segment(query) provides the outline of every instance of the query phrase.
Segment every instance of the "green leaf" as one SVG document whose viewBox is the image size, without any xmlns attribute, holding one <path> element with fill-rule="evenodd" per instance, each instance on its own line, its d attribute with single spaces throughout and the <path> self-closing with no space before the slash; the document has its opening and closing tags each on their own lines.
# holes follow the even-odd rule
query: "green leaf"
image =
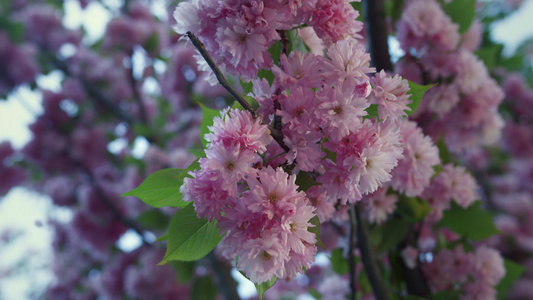
<svg viewBox="0 0 533 300">
<path fill-rule="evenodd" d="M 326 155 L 321 159 L 329 159 L 334 162 L 336 163 L 337 153 L 329 150 L 323 147 L 321 147 L 321 149 Z"/>
<path fill-rule="evenodd" d="M 317 215 L 316 215 L 312 218 L 311 218 L 309 222 L 313 225 L 315 226 L 313 227 L 308 227 L 308 231 L 315 234 L 317 242 L 316 243 L 316 244 L 324 249 L 326 249 L 325 245 L 323 243 L 320 238 L 320 228 L 321 226 L 320 221 Z"/>
<path fill-rule="evenodd" d="M 485 65 L 488 70 L 492 70 L 496 65 L 499 57 L 503 49 L 503 45 L 499 44 L 494 44 L 496 45 L 491 45 L 487 47 L 484 47 L 475 52 L 479 59 L 483 61 Z"/>
<path fill-rule="evenodd" d="M 243 95 L 242 97 L 246 100 L 246 101 L 253 109 L 257 110 L 259 106 L 259 104 L 256 99 L 250 96 Z M 232 109 L 245 110 L 241 104 L 238 101 L 234 101 L 234 102 L 231 107 Z"/>
<path fill-rule="evenodd" d="M 159 45 L 159 35 L 155 32 L 153 32 L 148 38 L 143 45 L 145 50 L 148 52 L 152 52 L 156 51 Z"/>
<path fill-rule="evenodd" d="M 322 294 L 315 289 L 311 287 L 311 288 L 308 289 L 308 293 L 313 297 L 318 300 L 321 300 L 323 298 Z"/>
<path fill-rule="evenodd" d="M 394 24 L 401 17 L 405 0 L 392 0 L 390 1 L 386 1 L 385 6 L 386 4 L 386 12 L 393 22 Z"/>
<path fill-rule="evenodd" d="M 253 92 L 253 83 L 251 81 L 245 82 L 241 80 L 243 79 L 239 79 L 241 86 L 243 89 L 245 95 L 249 95 L 248 94 Z"/>
<path fill-rule="evenodd" d="M 152 136 L 153 134 L 153 130 L 148 125 L 140 123 L 137 123 L 133 125 L 133 130 L 137 135 L 142 136 Z"/>
<path fill-rule="evenodd" d="M 159 208 L 168 206 L 173 207 L 185 207 L 188 203 L 182 200 L 182 196 L 179 190 L 180 186 L 183 184 L 183 180 L 187 175 L 187 170 L 170 168 L 157 171 L 152 174 L 140 184 L 141 185 L 133 190 L 123 194 L 122 197 L 127 196 L 134 196 L 139 198 L 145 203 L 154 207 Z"/>
<path fill-rule="evenodd" d="M 459 291 L 441 291 L 433 294 L 431 299 L 436 300 L 444 300 L 459 299 Z"/>
<path fill-rule="evenodd" d="M 336 248 L 331 252 L 331 256 L 330 260 L 332 267 L 332 268 L 337 274 L 342 275 L 348 273 L 349 269 L 348 261 L 347 260 L 343 255 L 343 249 L 341 248 Z"/>
<path fill-rule="evenodd" d="M 298 191 L 306 191 L 313 186 L 318 185 L 319 185 L 309 174 L 308 172 L 300 171 L 297 176 L 295 182 L 298 187 Z"/>
<path fill-rule="evenodd" d="M 454 202 L 451 203 L 451 209 L 444 211 L 442 221 L 439 223 L 443 226 L 447 227 L 453 231 L 470 239 L 475 240 L 481 240 L 489 237 L 499 232 L 495 225 L 492 217 L 488 212 L 481 208 L 481 202 L 477 201 L 469 207 L 465 209 L 462 208 Z"/>
<path fill-rule="evenodd" d="M 213 122 L 214 117 L 220 117 L 220 112 L 219 110 L 211 109 L 206 107 L 202 104 L 201 103 L 199 104 L 202 110 L 203 114 L 203 116 L 200 128 L 201 138 L 202 144 L 205 148 L 207 144 L 207 142 L 205 139 L 205 134 L 209 133 L 209 131 L 208 127 L 213 125 L 214 121 Z"/>
<path fill-rule="evenodd" d="M 262 69 L 258 71 L 258 77 L 262 79 L 264 78 L 267 79 L 268 82 L 270 86 L 271 86 L 275 78 L 275 77 L 272 71 L 270 70 Z"/>
<path fill-rule="evenodd" d="M 459 33 L 463 33 L 467 31 L 470 27 L 474 19 L 475 13 L 475 6 L 476 0 L 454 0 L 449 3 L 443 3 L 442 6 L 443 9 L 453 22 L 459 25 Z"/>
<path fill-rule="evenodd" d="M 166 228 L 168 224 L 168 219 L 166 215 L 164 214 L 159 210 L 151 209 L 153 210 L 147 210 L 142 213 L 138 218 L 138 220 L 144 227 L 151 228 L 158 230 L 162 230 Z"/>
<path fill-rule="evenodd" d="M 362 294 L 368 294 L 372 293 L 372 287 L 369 280 L 368 276 L 365 270 L 361 270 L 359 274 L 358 279 L 359 286 L 361 290 Z"/>
<path fill-rule="evenodd" d="M 406 110 L 405 112 L 408 116 L 415 112 L 419 105 L 426 91 L 437 84 L 437 83 L 429 85 L 420 85 L 410 81 L 408 81 L 411 96 L 410 97 L 411 103 L 407 105 L 411 110 L 409 111 Z"/>
<path fill-rule="evenodd" d="M 381 227 L 382 233 L 381 243 L 377 246 L 379 251 L 389 251 L 394 249 L 404 238 L 407 234 L 408 230 L 408 223 L 401 219 L 393 219 L 388 221 Z"/>
<path fill-rule="evenodd" d="M 165 233 L 165 234 L 156 239 L 155 242 L 164 241 L 168 241 L 168 237 L 169 235 L 168 231 L 166 232 Z"/>
<path fill-rule="evenodd" d="M 12 22 L 6 29 L 9 36 L 12 41 L 16 43 L 20 43 L 23 42 L 25 30 L 25 27 L 23 23 L 16 22 Z"/>
<path fill-rule="evenodd" d="M 452 163 L 452 158 L 451 154 L 448 149 L 446 145 L 445 141 L 442 137 L 436 144 L 436 145 L 438 148 L 439 152 L 439 156 L 443 165 L 447 164 Z"/>
<path fill-rule="evenodd" d="M 505 277 L 502 279 L 496 287 L 498 294 L 497 298 L 500 300 L 507 299 L 506 295 L 509 290 L 515 282 L 515 281 L 519 279 L 521 274 L 525 271 L 525 267 L 514 262 L 508 259 L 504 259 L 504 264 L 506 271 Z"/>
<path fill-rule="evenodd" d="M 287 55 L 288 55 L 293 51 L 297 51 L 305 53 L 307 53 L 311 52 L 310 49 L 300 37 L 297 33 L 296 30 L 288 30 L 287 32 L 286 30 L 286 35 L 289 42 L 287 49 Z"/>
<path fill-rule="evenodd" d="M 270 53 L 275 65 L 278 65 L 279 61 L 282 51 L 282 44 L 278 41 L 276 41 L 268 50 L 269 54 Z"/>
<path fill-rule="evenodd" d="M 211 276 L 206 275 L 196 280 L 193 286 L 191 293 L 191 300 L 212 300 L 216 298 L 217 292 L 217 288 L 212 281 Z"/>
<path fill-rule="evenodd" d="M 192 203 L 177 212 L 170 221 L 168 233 L 168 240 L 167 251 L 160 265 L 172 260 L 188 261 L 197 260 L 207 255 L 219 243 L 222 238 L 217 227 L 217 221 L 209 222 L 205 219 L 201 219 L 197 218 Z"/>
<path fill-rule="evenodd" d="M 182 284 L 187 284 L 191 281 L 195 274 L 195 270 L 196 264 L 195 262 L 183 261 L 172 261 L 168 263 L 177 271 L 178 275 L 178 282 Z"/>
<path fill-rule="evenodd" d="M 264 282 L 260 284 L 254 283 L 260 299 L 263 300 L 263 296 L 266 291 L 272 287 L 276 283 L 278 278 L 275 276 L 274 276 L 268 281 Z"/>
<path fill-rule="evenodd" d="M 430 211 L 431 209 L 427 202 L 419 198 L 415 197 L 408 197 L 402 194 L 399 197 L 397 204 L 397 212 L 409 222 L 414 223 L 421 222 Z"/>
<path fill-rule="evenodd" d="M 359 16 L 355 19 L 362 22 L 366 21 L 365 20 L 364 17 L 364 13 L 362 11 L 362 2 L 358 2 L 352 1 L 354 2 L 350 2 L 351 6 L 358 12 L 359 12 Z"/>
<path fill-rule="evenodd" d="M 362 119 L 373 119 L 375 116 L 379 123 L 380 120 L 378 110 L 379 105 L 377 104 L 372 104 L 365 110 L 367 113 L 367 115 L 362 117 L 364 118 Z"/>
</svg>

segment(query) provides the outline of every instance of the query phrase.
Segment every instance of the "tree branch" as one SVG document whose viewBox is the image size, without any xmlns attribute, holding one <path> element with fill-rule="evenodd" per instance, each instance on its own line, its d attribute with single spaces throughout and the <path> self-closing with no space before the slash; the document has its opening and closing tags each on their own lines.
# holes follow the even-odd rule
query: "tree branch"
<svg viewBox="0 0 533 300">
<path fill-rule="evenodd" d="M 368 47 L 372 59 L 370 63 L 375 66 L 377 71 L 383 70 L 388 71 L 392 71 L 392 63 L 391 63 L 388 45 L 388 33 L 385 15 L 385 11 L 384 0 L 363 0 L 363 11 L 365 16 Z"/>
<path fill-rule="evenodd" d="M 83 163 L 79 161 L 74 161 L 82 170 L 86 174 L 88 178 L 90 183 L 94 188 L 100 201 L 108 208 L 116 220 L 133 230 L 139 235 L 144 245 L 151 246 L 152 244 L 147 241 L 144 236 L 141 228 L 133 221 L 124 217 L 118 209 L 108 197 L 99 185 L 91 172 Z"/>
<path fill-rule="evenodd" d="M 240 297 L 237 291 L 237 286 L 236 282 L 231 275 L 231 266 L 226 262 L 219 259 L 216 254 L 215 251 L 211 251 L 207 256 L 207 260 L 208 259 L 217 279 L 219 288 L 221 293 L 226 300 L 239 300 Z"/>
<path fill-rule="evenodd" d="M 102 93 L 92 85 L 88 81 L 83 78 L 78 78 L 74 76 L 73 77 L 79 80 L 87 94 L 98 103 L 104 106 L 121 120 L 125 122 L 131 126 L 138 122 L 132 116 L 128 114 L 118 106 L 116 105 Z M 51 61 L 56 67 L 67 75 L 72 76 L 72 74 L 66 63 L 52 56 Z"/>
<path fill-rule="evenodd" d="M 357 226 L 356 216 L 355 211 L 354 205 L 350 205 L 349 218 L 350 216 L 350 225 L 349 236 L 348 240 L 349 246 L 348 260 L 350 277 L 350 283 L 351 295 L 350 300 L 356 300 L 356 286 L 355 281 L 356 283 L 355 268 L 354 248 L 355 238 L 355 233 Z"/>
<path fill-rule="evenodd" d="M 360 249 L 362 261 L 367 274 L 375 296 L 377 300 L 388 300 L 389 298 L 388 292 L 385 286 L 373 251 L 370 244 L 368 229 L 364 221 L 361 216 L 360 207 L 360 202 L 357 204 L 352 204 L 350 209 L 355 211 L 354 212 L 357 223 L 357 240 L 359 249 Z"/>
</svg>

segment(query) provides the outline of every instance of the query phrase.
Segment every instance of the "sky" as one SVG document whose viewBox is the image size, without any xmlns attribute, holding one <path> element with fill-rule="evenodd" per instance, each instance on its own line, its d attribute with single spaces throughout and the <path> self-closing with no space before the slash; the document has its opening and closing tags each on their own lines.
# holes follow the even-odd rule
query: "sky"
<svg viewBox="0 0 533 300">
<path fill-rule="evenodd" d="M 31 282 L 23 274 L 12 276 L 8 279 L 0 280 L 0 299 L 29 299 L 25 294 L 31 286 L 46 286 L 51 279 L 47 265 L 51 258 L 51 250 L 49 246 L 51 239 L 51 231 L 47 227 L 45 223 L 49 216 L 65 220 L 69 217 L 68 212 L 52 207 L 50 199 L 36 193 L 23 188 L 15 188 L 0 200 L 0 258 L 0 279 L 3 273 L 20 263 L 26 263 L 34 276 Z M 22 148 L 31 138 L 31 134 L 27 128 L 42 111 L 39 93 L 32 91 L 26 86 L 21 86 L 12 93 L 6 101 L 0 101 L 0 141 L 9 140 L 15 148 Z M 533 14 L 533 0 L 526 0 L 523 8 L 507 19 L 494 24 L 492 31 L 493 39 L 505 45 L 504 54 L 509 55 L 513 53 L 523 40 L 533 37 L 533 27 L 530 19 Z M 103 35 L 107 21 L 111 18 L 111 14 L 101 5 L 93 1 L 84 12 L 75 1 L 67 1 L 65 5 L 66 16 L 64 20 L 65 27 L 74 28 L 84 27 L 88 34 L 87 42 L 93 42 Z M 40 76 L 37 81 L 39 87 L 59 91 L 62 75 L 58 72 L 53 72 L 46 76 Z M 161 18 L 166 18 L 165 0 L 153 0 L 152 11 Z M 253 285 L 242 278 L 238 279 L 244 283 L 240 287 L 240 293 L 248 296 L 254 293 Z M 8 246 L 2 245 L 1 235 L 7 230 L 14 239 Z M 135 244 L 135 237 L 127 235 L 121 242 L 124 248 Z M 108 7 L 115 8 L 120 6 L 121 0 L 107 0 Z M 68 47 L 64 51 L 69 52 Z"/>
</svg>

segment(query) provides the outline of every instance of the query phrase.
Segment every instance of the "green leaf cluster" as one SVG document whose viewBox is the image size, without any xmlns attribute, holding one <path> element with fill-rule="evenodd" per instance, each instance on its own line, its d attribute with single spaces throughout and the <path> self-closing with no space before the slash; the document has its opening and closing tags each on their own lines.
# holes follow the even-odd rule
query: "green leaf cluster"
<svg viewBox="0 0 533 300">
<path fill-rule="evenodd" d="M 439 225 L 447 227 L 458 234 L 475 241 L 485 239 L 499 232 L 494 223 L 492 216 L 485 210 L 481 208 L 481 202 L 477 201 L 466 209 L 462 208 L 454 202 L 451 203 L 451 209 L 444 211 L 442 220 Z"/>
</svg>

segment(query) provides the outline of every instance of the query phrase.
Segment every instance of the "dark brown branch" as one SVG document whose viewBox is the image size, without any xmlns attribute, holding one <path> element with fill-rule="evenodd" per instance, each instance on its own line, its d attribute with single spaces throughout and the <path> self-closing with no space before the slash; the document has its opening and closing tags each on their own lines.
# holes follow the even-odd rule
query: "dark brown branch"
<svg viewBox="0 0 533 300">
<path fill-rule="evenodd" d="M 360 207 L 360 201 L 358 204 L 354 204 L 351 209 L 355 210 L 355 216 L 357 223 L 357 239 L 359 250 L 360 248 L 362 262 L 367 275 L 373 290 L 374 295 L 377 300 L 389 300 L 389 294 L 386 288 L 378 266 L 376 258 L 370 244 L 369 237 L 369 233 L 365 223 L 361 216 Z"/>
<path fill-rule="evenodd" d="M 371 63 L 379 73 L 379 70 L 392 71 L 392 63 L 391 63 L 388 45 L 388 33 L 385 15 L 385 9 L 384 0 L 363 0 L 363 10 L 365 18 L 368 47 L 372 59 Z"/>
<path fill-rule="evenodd" d="M 215 251 L 211 251 L 207 256 L 211 267 L 215 274 L 218 284 L 219 290 L 223 296 L 227 300 L 239 300 L 240 298 L 237 291 L 237 284 L 231 275 L 231 266 L 226 262 L 219 259 L 216 255 Z"/>
<path fill-rule="evenodd" d="M 349 213 L 350 219 L 350 227 L 348 241 L 348 259 L 350 278 L 350 283 L 351 295 L 350 300 L 356 300 L 356 276 L 354 252 L 355 236 L 355 232 L 357 227 L 355 210 L 354 205 L 350 205 L 350 209 Z"/>
<path fill-rule="evenodd" d="M 403 259 L 399 259 L 399 261 L 403 270 L 404 277 L 408 294 L 414 295 L 426 298 L 430 297 L 431 293 L 429 287 L 421 269 L 420 262 L 412 269 L 407 267 L 404 262 Z M 410 224 L 408 232 L 404 240 L 400 244 L 397 249 L 397 253 L 400 253 L 405 247 L 409 246 L 416 247 L 418 236 L 413 224 Z"/>
<path fill-rule="evenodd" d="M 187 32 L 187 35 L 193 44 L 205 60 L 217 78 L 219 82 L 236 100 L 244 109 L 248 111 L 252 114 L 253 118 L 257 118 L 258 116 L 256 112 L 247 101 L 243 98 L 241 94 L 236 91 L 227 80 L 208 53 L 204 45 L 195 35 L 190 32 Z M 281 146 L 284 151 L 289 152 L 290 148 L 285 144 L 283 140 L 283 136 L 281 130 L 273 127 L 269 126 L 273 139 Z"/>
</svg>

